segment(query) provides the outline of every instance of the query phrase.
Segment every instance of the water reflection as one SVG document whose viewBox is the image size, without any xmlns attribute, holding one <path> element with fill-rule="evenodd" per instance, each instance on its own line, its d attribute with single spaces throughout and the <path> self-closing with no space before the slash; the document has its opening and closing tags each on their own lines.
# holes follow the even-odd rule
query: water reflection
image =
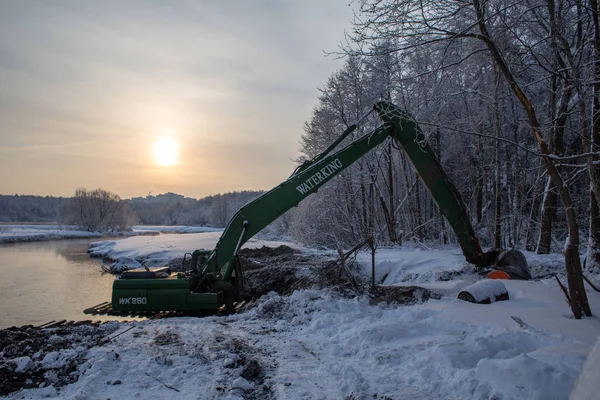
<svg viewBox="0 0 600 400">
<path fill-rule="evenodd" d="M 16 325 L 30 324 L 37 325 L 53 320 L 69 320 L 102 319 L 97 317 L 87 316 L 82 313 L 83 309 L 110 299 L 111 288 L 114 275 L 102 273 L 101 260 L 90 258 L 87 253 L 88 244 L 99 240 L 100 239 L 74 239 L 0 245 L 0 272 L 3 277 L 0 281 L 0 328 Z"/>
</svg>

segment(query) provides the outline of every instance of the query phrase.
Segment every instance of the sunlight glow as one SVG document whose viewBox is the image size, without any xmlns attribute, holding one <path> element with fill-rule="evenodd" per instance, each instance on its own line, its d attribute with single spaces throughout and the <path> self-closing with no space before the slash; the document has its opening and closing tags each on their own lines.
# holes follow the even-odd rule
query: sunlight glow
<svg viewBox="0 0 600 400">
<path fill-rule="evenodd" d="M 171 138 L 165 137 L 156 141 L 153 146 L 153 150 L 154 158 L 156 163 L 162 166 L 168 166 L 172 165 L 176 162 L 177 158 L 177 145 Z"/>
</svg>

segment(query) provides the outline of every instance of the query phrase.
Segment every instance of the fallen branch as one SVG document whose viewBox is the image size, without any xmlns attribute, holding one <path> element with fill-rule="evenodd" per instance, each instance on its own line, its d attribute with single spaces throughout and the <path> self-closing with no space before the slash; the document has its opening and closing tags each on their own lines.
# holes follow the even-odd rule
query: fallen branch
<svg viewBox="0 0 600 400">
<path fill-rule="evenodd" d="M 527 324 L 520 318 L 515 316 L 511 316 L 512 319 L 523 329 L 527 329 L 529 328 L 528 324 Z"/>
<path fill-rule="evenodd" d="M 106 267 L 102 261 L 101 266 L 102 270 L 107 273 L 111 273 L 111 272 L 110 268 Z"/>
<path fill-rule="evenodd" d="M 566 288 L 565 287 L 561 282 L 556 274 L 553 274 L 553 275 L 558 283 L 564 294 L 566 298 L 568 304 L 571 305 L 571 300 L 568 293 Z"/>
<path fill-rule="evenodd" d="M 320 358 L 311 350 L 307 347 L 305 343 L 299 340 L 296 340 L 301 346 L 304 350 L 310 354 L 318 360 L 320 361 Z"/>
<path fill-rule="evenodd" d="M 346 265 L 345 261 L 347 258 L 348 252 L 345 256 L 342 250 L 338 248 L 338 252 L 340 256 L 340 261 L 341 265 L 340 270 L 340 276 L 341 274 L 341 270 L 344 270 L 348 278 L 355 289 L 360 295 L 361 291 L 361 290 L 358 284 L 349 270 Z M 361 244 L 361 246 L 363 245 L 365 244 Z"/>
<path fill-rule="evenodd" d="M 600 289 L 591 282 L 586 276 L 582 274 L 583 278 L 596 292 L 600 292 Z"/>
<path fill-rule="evenodd" d="M 167 384 L 166 384 L 157 378 L 151 375 L 146 372 L 144 372 L 146 375 L 152 378 L 160 383 L 166 387 L 173 390 L 177 392 L 180 392 L 180 390 L 174 387 Z"/>
</svg>

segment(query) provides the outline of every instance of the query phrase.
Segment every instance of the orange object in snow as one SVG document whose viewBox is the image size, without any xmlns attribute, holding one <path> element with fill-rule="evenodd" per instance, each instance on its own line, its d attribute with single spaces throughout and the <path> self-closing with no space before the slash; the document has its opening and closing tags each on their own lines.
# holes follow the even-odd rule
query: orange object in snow
<svg viewBox="0 0 600 400">
<path fill-rule="evenodd" d="M 506 272 L 497 270 L 493 270 L 495 271 L 490 272 L 487 277 L 489 279 L 504 279 L 508 280 L 511 278 L 510 277 Z"/>
</svg>

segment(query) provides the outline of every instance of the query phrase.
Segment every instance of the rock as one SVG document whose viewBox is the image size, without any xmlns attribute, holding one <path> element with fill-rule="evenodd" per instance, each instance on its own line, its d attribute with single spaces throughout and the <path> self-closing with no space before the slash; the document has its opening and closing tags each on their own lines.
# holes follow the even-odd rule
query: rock
<svg viewBox="0 0 600 400">
<path fill-rule="evenodd" d="M 44 377 L 45 381 L 53 385 L 59 382 L 59 378 L 57 372 L 54 370 L 48 370 L 48 371 L 44 373 Z"/>
<path fill-rule="evenodd" d="M 61 366 L 59 358 L 59 354 L 57 351 L 53 351 L 46 354 L 41 362 L 44 368 L 56 368 Z"/>
<path fill-rule="evenodd" d="M 254 359 L 251 359 L 243 368 L 241 374 L 242 377 L 246 379 L 254 379 L 258 377 L 261 373 L 262 372 L 262 368 L 260 364 Z"/>
<path fill-rule="evenodd" d="M 225 358 L 223 361 L 223 367 L 226 368 L 232 368 L 234 365 L 234 360 L 230 358 Z"/>
<path fill-rule="evenodd" d="M 1 351 L 4 353 L 4 357 L 9 358 L 11 358 L 15 356 L 19 353 L 19 349 L 17 345 L 15 344 L 11 344 L 7 346 Z"/>
<path fill-rule="evenodd" d="M 512 279 L 518 279 L 527 280 L 531 279 L 531 275 L 529 269 L 527 261 L 523 253 L 517 250 L 504 250 L 499 255 L 496 261 L 496 268 L 509 274 Z"/>
<path fill-rule="evenodd" d="M 15 372 L 20 373 L 25 371 L 30 368 L 33 364 L 33 362 L 30 357 L 25 356 L 23 357 L 19 357 L 12 360 L 12 361 L 16 363 L 16 365 Z"/>
<path fill-rule="evenodd" d="M 167 366 L 171 366 L 173 365 L 173 361 L 169 358 L 163 355 L 160 355 L 155 357 L 155 361 L 159 364 Z"/>
<path fill-rule="evenodd" d="M 255 387 L 245 379 L 243 377 L 239 377 L 233 381 L 232 388 L 239 389 L 246 391 L 252 390 Z"/>
</svg>

